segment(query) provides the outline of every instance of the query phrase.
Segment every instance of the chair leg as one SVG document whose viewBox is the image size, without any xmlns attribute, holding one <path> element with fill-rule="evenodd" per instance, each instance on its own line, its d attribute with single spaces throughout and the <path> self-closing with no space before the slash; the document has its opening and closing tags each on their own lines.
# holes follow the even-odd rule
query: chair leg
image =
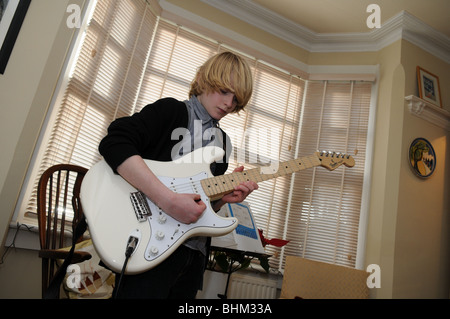
<svg viewBox="0 0 450 319">
<path fill-rule="evenodd" d="M 56 261 L 52 259 L 46 258 L 42 258 L 42 298 L 44 298 L 46 292 L 50 284 L 53 279 L 55 271 L 55 265 Z M 60 296 L 59 291 L 56 297 L 59 298 Z"/>
<path fill-rule="evenodd" d="M 48 259 L 44 258 L 42 260 L 42 298 L 44 298 L 45 292 L 48 286 Z"/>
</svg>

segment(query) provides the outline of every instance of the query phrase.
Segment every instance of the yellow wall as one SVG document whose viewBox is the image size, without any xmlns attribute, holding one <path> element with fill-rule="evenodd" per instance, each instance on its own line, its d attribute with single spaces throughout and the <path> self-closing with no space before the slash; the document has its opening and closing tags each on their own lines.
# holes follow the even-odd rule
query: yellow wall
<svg viewBox="0 0 450 319">
<path fill-rule="evenodd" d="M 379 298 L 391 298 L 390 286 L 392 288 L 393 251 L 396 222 L 396 203 L 397 199 L 399 156 L 396 150 L 401 142 L 401 131 L 402 119 L 399 111 L 392 106 L 403 101 L 403 92 L 401 82 L 401 69 L 400 60 L 401 40 L 379 51 L 378 61 L 380 65 L 379 86 L 375 132 L 371 190 L 369 216 L 367 233 L 366 264 L 378 264 L 382 270 L 381 281 L 381 288 L 371 293 Z"/>
<path fill-rule="evenodd" d="M 440 76 L 443 101 L 446 110 L 450 109 L 450 94 L 444 90 L 450 86 L 449 65 L 408 42 L 400 40 L 376 52 L 352 53 L 311 53 L 279 39 L 212 8 L 199 1 L 169 0 L 174 4 L 256 42 L 280 52 L 281 55 L 307 65 L 380 65 L 379 87 L 374 138 L 374 151 L 365 260 L 365 264 L 378 264 L 381 268 L 381 288 L 371 291 L 374 298 L 446 298 L 449 294 L 449 195 L 449 150 L 447 146 L 448 133 L 409 114 L 404 105 L 404 96 L 417 94 L 416 88 L 415 67 L 419 65 Z M 51 100 L 70 41 L 74 31 L 65 25 L 67 3 L 84 4 L 84 0 L 40 0 L 32 2 L 5 74 L 0 76 L 0 134 L 2 149 L 0 157 L 0 237 L 4 239 L 37 138 Z M 36 264 L 36 254 L 27 252 L 22 255 L 19 250 L 10 252 L 0 270 L 0 298 L 13 297 L 40 298 L 38 286 L 29 295 L 17 286 L 30 283 L 30 279 L 23 279 L 22 269 L 14 267 L 15 263 L 24 264 L 23 258 L 28 258 L 31 264 Z M 412 139 L 421 136 L 427 138 L 434 144 L 438 159 L 436 172 L 429 180 L 420 180 L 412 174 L 407 162 L 407 150 Z M 41 271 L 35 267 L 29 271 L 39 277 Z"/>
<path fill-rule="evenodd" d="M 67 1 L 60 1 L 44 0 L 32 2 L 4 74 L 0 76 L 0 103 L 1 107 L 0 128 L 0 136 L 2 148 L 0 155 L 0 221 L 1 229 L 0 234 L 2 239 L 5 231 L 4 227 L 9 223 L 10 213 L 17 197 L 17 189 L 20 185 L 35 140 L 47 108 L 49 95 L 55 84 L 58 73 L 54 72 L 50 78 L 43 78 L 47 61 L 55 54 L 52 50 L 54 40 L 60 28 L 61 20 L 65 11 Z M 40 100 L 43 93 L 39 91 L 46 89 L 46 100 Z"/>
<path fill-rule="evenodd" d="M 66 27 L 66 10 L 68 2 L 83 5 L 84 0 L 40 0 L 32 1 L 28 11 L 4 74 L 0 76 L 0 144 L 2 148 L 0 155 L 0 238 L 4 244 L 10 222 L 28 167 L 39 133 L 52 98 L 71 39 L 75 30 Z M 0 298 L 9 296 L 18 297 L 29 296 L 26 291 L 17 286 L 17 282 L 21 282 L 25 285 L 30 283 L 20 267 L 13 267 L 5 264 L 16 259 L 10 255 L 18 254 L 13 250 L 8 254 L 4 265 L 0 265 Z M 40 269 L 31 268 L 27 274 L 37 271 L 35 276 L 40 276 Z M 0 247 L 0 254 L 4 252 L 3 243 Z M 22 260 L 22 255 L 16 260 Z M 9 288 L 18 290 L 12 292 Z"/>
<path fill-rule="evenodd" d="M 450 175 L 450 150 L 447 145 L 450 136 L 449 132 L 413 115 L 404 107 L 404 116 L 402 136 L 400 174 L 397 215 L 397 228 L 395 236 L 395 257 L 393 291 L 393 297 L 406 298 L 437 298 L 448 295 L 449 267 L 450 245 L 449 241 Z M 450 83 L 450 65 L 436 58 L 405 40 L 402 46 L 402 63 L 405 75 L 405 95 L 417 95 L 416 69 L 417 65 L 439 76 L 441 83 L 442 101 L 448 111 L 450 104 L 450 97 L 447 89 Z M 407 152 L 412 141 L 418 137 L 422 137 L 431 142 L 436 153 L 436 169 L 434 174 L 426 179 L 418 178 L 412 171 L 407 159 Z"/>
</svg>

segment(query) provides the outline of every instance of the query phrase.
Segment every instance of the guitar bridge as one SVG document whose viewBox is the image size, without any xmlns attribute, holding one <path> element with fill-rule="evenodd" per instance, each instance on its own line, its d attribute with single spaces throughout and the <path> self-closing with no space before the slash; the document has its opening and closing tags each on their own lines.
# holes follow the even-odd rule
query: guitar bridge
<svg viewBox="0 0 450 319">
<path fill-rule="evenodd" d="M 147 217 L 152 215 L 150 208 L 147 201 L 146 197 L 142 192 L 138 191 L 130 194 L 130 197 L 132 204 L 134 210 L 138 221 L 143 222 L 147 220 Z"/>
</svg>

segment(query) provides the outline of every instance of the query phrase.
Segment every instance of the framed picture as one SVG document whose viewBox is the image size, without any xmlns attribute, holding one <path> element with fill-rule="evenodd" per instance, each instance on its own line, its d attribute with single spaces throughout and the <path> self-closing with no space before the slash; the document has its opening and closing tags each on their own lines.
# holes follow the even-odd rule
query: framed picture
<svg viewBox="0 0 450 319">
<path fill-rule="evenodd" d="M 0 0 L 0 74 L 4 74 L 8 62 L 21 27 L 30 4 L 32 0 Z"/>
<path fill-rule="evenodd" d="M 417 69 L 418 84 L 419 92 L 419 97 L 422 99 L 440 107 L 442 107 L 441 96 L 440 91 L 439 80 L 438 76 L 431 73 L 418 66 Z"/>
</svg>

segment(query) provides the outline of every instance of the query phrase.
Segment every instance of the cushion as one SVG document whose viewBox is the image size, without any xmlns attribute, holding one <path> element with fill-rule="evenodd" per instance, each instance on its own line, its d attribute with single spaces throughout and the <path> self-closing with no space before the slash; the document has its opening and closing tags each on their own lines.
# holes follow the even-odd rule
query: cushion
<svg viewBox="0 0 450 319">
<path fill-rule="evenodd" d="M 83 262 L 69 265 L 67 269 L 67 273 L 63 283 L 63 287 L 69 298 L 74 299 L 109 299 L 112 295 L 115 279 L 115 274 L 111 271 L 99 265 L 100 261 L 100 258 L 95 250 L 91 238 L 78 243 L 75 247 L 75 251 L 87 251 L 92 257 L 92 258 Z M 64 248 L 70 250 L 70 248 Z"/>
</svg>

